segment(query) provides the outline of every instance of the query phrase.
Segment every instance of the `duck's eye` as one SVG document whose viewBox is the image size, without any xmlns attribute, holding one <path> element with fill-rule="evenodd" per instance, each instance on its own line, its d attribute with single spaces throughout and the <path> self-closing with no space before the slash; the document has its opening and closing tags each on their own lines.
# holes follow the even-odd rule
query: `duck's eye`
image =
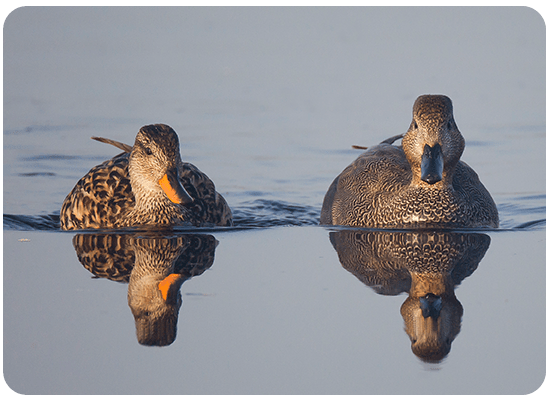
<svg viewBox="0 0 550 400">
<path fill-rule="evenodd" d="M 152 151 L 149 147 L 145 147 L 145 153 L 148 155 L 152 155 Z"/>
<path fill-rule="evenodd" d="M 413 129 L 418 129 L 418 125 L 417 125 L 416 121 L 413 121 Z"/>
</svg>

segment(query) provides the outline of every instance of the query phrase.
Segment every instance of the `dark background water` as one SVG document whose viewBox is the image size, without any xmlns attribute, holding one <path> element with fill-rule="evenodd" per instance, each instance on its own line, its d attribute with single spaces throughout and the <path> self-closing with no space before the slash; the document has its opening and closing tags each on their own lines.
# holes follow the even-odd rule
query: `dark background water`
<svg viewBox="0 0 550 400">
<path fill-rule="evenodd" d="M 543 19 L 530 8 L 21 8 L 8 15 L 4 25 L 4 128 L 3 143 L 4 379 L 13 391 L 29 394 L 115 394 L 119 393 L 224 394 L 526 394 L 539 388 L 545 376 L 545 29 Z M 464 310 L 461 329 L 443 363 L 427 364 L 413 354 L 400 311 L 407 294 L 381 295 L 343 268 L 331 241 L 331 230 L 316 226 L 323 195 L 334 177 L 360 153 L 350 145 L 371 145 L 408 129 L 414 98 L 423 93 L 445 93 L 453 99 L 457 123 L 467 142 L 463 159 L 476 170 L 498 205 L 502 228 L 488 232 L 491 244 L 478 266 L 455 290 Z M 182 157 L 209 174 L 234 211 L 237 228 L 200 231 L 219 240 L 212 267 L 182 284 L 177 337 L 169 347 L 151 348 L 138 344 L 135 324 L 127 300 L 128 284 L 94 277 L 79 261 L 72 243 L 74 233 L 59 232 L 57 215 L 66 194 L 91 167 L 116 154 L 116 149 L 90 140 L 89 136 L 104 136 L 131 144 L 140 126 L 158 122 L 168 123 L 179 133 Z"/>
</svg>

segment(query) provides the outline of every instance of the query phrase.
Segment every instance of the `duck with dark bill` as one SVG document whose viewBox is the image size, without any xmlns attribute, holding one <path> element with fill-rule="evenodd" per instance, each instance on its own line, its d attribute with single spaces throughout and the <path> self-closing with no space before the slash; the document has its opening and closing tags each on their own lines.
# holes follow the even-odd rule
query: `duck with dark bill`
<svg viewBox="0 0 550 400">
<path fill-rule="evenodd" d="M 475 171 L 460 159 L 466 144 L 454 120 L 452 101 L 445 95 L 422 95 L 416 100 L 413 107 L 413 119 L 407 132 L 388 139 L 366 151 L 334 179 L 325 196 L 321 213 L 320 223 L 326 225 L 343 225 L 359 227 L 388 228 L 451 228 L 455 227 L 482 228 L 497 228 L 499 224 L 498 212 L 492 197 L 479 179 Z M 402 146 L 397 146 L 392 143 L 402 137 Z"/>
</svg>

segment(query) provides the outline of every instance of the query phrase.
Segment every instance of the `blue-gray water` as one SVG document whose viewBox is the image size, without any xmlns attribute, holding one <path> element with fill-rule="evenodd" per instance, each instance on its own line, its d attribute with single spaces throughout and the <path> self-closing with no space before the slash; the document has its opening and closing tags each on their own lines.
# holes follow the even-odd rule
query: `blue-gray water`
<svg viewBox="0 0 550 400">
<path fill-rule="evenodd" d="M 9 15 L 4 25 L 3 245 L 4 319 L 3 368 L 5 383 L 16 392 L 30 394 L 523 394 L 535 391 L 545 378 L 545 28 L 542 18 L 529 8 L 22 8 Z M 476 170 L 498 205 L 502 227 L 494 231 L 446 233 L 456 254 L 476 254 L 439 280 L 453 280 L 448 292 L 460 302 L 459 327 L 447 356 L 439 363 L 427 362 L 413 353 L 403 308 L 415 273 L 400 267 L 389 272 L 346 261 L 354 254 L 363 254 L 370 266 L 377 265 L 367 247 L 387 240 L 387 233 L 317 227 L 322 197 L 335 176 L 361 153 L 350 145 L 373 145 L 408 128 L 414 98 L 423 93 L 444 93 L 453 99 L 457 124 L 467 142 L 463 159 Z M 117 150 L 88 138 L 101 135 L 131 144 L 140 126 L 158 122 L 169 124 L 179 133 L 182 157 L 209 175 L 234 211 L 236 228 L 180 230 L 166 237 L 151 239 L 144 233 L 119 232 L 119 236 L 83 235 L 59 231 L 57 215 L 66 194 L 91 167 L 116 154 Z M 129 279 L 133 254 L 159 243 L 164 250 L 214 242 L 189 272 L 179 291 L 183 302 L 177 313 L 177 332 L 170 345 L 156 348 L 139 344 Z M 91 243 L 121 243 L 120 252 L 126 255 L 106 270 L 85 261 Z M 395 246 L 407 237 L 394 233 Z"/>
</svg>

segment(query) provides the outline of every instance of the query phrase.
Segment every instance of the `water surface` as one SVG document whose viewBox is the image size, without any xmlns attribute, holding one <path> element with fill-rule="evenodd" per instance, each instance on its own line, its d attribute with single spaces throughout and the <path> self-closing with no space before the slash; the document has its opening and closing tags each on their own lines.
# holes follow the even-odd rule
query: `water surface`
<svg viewBox="0 0 550 400">
<path fill-rule="evenodd" d="M 4 24 L 4 129 L 3 142 L 4 380 L 14 392 L 29 394 L 523 394 L 535 391 L 545 378 L 545 157 L 544 24 L 538 13 L 526 8 L 479 8 L 189 9 L 26 8 L 13 11 Z M 414 98 L 423 93 L 444 93 L 453 98 L 457 125 L 467 140 L 463 160 L 475 169 L 497 203 L 502 226 L 496 230 L 452 232 L 390 232 L 317 226 L 323 195 L 334 178 L 361 153 L 350 145 L 373 145 L 408 128 Z M 179 133 L 182 157 L 209 175 L 235 212 L 234 228 L 182 229 L 160 233 L 133 231 L 60 232 L 58 213 L 65 195 L 90 168 L 118 153 L 116 149 L 88 138 L 101 135 L 131 144 L 140 126 L 158 122 L 168 123 Z M 441 295 L 440 312 L 441 330 L 421 326 L 425 286 Z M 420 247 L 436 255 L 415 265 Z"/>
</svg>

